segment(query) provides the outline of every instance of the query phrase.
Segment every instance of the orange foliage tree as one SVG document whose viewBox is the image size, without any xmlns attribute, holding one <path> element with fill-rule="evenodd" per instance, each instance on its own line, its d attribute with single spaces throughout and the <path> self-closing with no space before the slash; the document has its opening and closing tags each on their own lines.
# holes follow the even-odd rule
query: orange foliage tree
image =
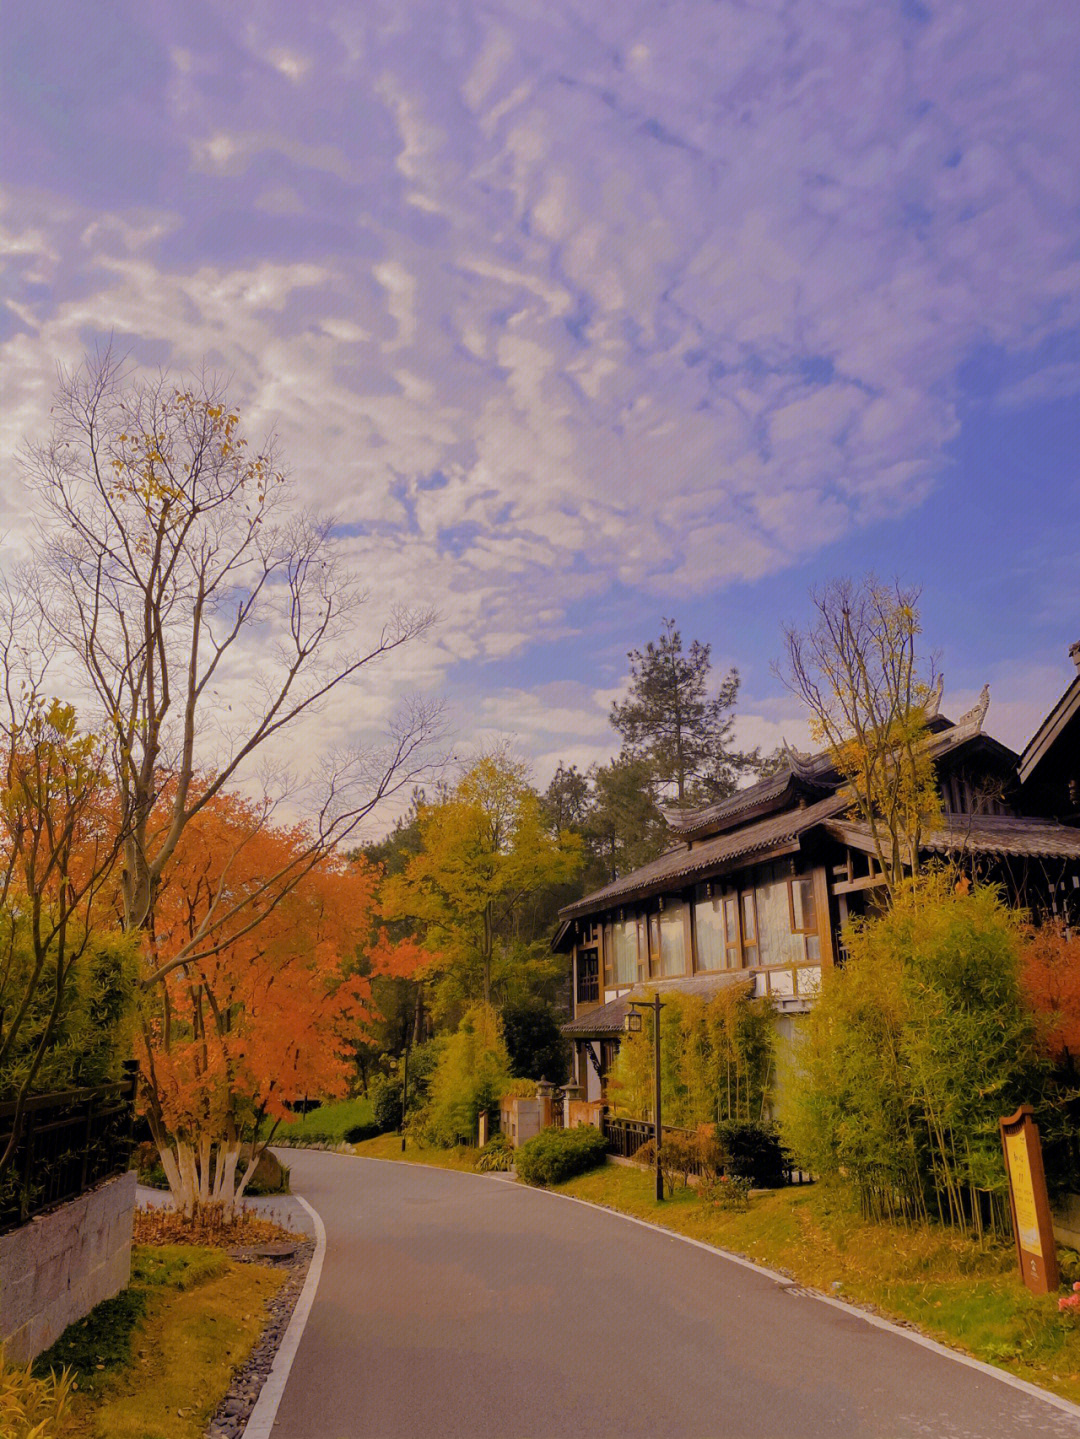
<svg viewBox="0 0 1080 1439">
<path fill-rule="evenodd" d="M 1044 1018 L 1047 1048 L 1054 1063 L 1080 1065 L 1080 936 L 1064 927 L 1045 923 L 1033 931 L 1024 949 L 1023 984 L 1031 1006 Z"/>
<path fill-rule="evenodd" d="M 153 931 L 146 936 L 149 985 L 144 990 L 141 1050 L 149 1122 L 175 1202 L 189 1216 L 201 1203 L 221 1202 L 229 1216 L 243 1194 L 276 1123 L 288 1116 L 287 1102 L 310 1092 L 333 1097 L 345 1092 L 356 1035 L 371 1017 L 369 973 L 408 973 L 424 958 L 414 945 L 395 946 L 373 930 L 373 895 L 379 872 L 372 866 L 324 853 L 307 859 L 310 837 L 305 826 L 274 826 L 263 808 L 230 794 L 218 793 L 186 827 L 157 897 Z"/>
</svg>

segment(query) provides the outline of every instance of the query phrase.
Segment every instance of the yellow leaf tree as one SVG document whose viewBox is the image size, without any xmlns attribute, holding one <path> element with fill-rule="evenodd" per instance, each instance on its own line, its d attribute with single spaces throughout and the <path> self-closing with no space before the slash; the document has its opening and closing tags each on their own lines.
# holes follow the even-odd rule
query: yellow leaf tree
<svg viewBox="0 0 1080 1439">
<path fill-rule="evenodd" d="M 927 707 L 933 680 L 932 666 L 925 670 L 917 647 L 921 630 L 917 588 L 883 584 L 871 575 L 860 582 L 837 580 L 810 594 L 816 617 L 807 629 L 786 628 L 786 664 L 780 675 L 808 707 L 813 738 L 827 747 L 837 768 L 850 785 L 855 816 L 867 825 L 890 895 L 895 895 L 908 875 L 917 869 L 921 835 L 942 815 L 933 762 L 928 746 Z"/>
<path fill-rule="evenodd" d="M 530 909 L 541 894 L 573 877 L 582 861 L 580 836 L 566 832 L 557 836 L 546 826 L 539 796 L 528 784 L 526 768 L 501 749 L 480 756 L 444 801 L 419 809 L 421 848 L 401 873 L 387 880 L 381 896 L 384 918 L 410 920 L 427 948 L 437 956 L 428 968 L 436 983 L 436 1008 L 444 1013 L 480 1001 L 487 1005 L 528 989 L 530 977 L 543 977 L 545 941 L 531 938 Z"/>
</svg>

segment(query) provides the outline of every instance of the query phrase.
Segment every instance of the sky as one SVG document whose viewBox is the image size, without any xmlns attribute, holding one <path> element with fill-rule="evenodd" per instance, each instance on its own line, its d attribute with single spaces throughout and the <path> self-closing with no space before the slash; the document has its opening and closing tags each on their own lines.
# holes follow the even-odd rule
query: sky
<svg viewBox="0 0 1080 1439">
<path fill-rule="evenodd" d="M 136 366 L 218 371 L 251 432 L 276 429 L 299 496 L 336 516 L 340 543 L 371 592 L 372 613 L 406 600 L 436 607 L 438 627 L 369 694 L 341 698 L 319 723 L 324 738 L 374 726 L 395 695 L 413 687 L 445 697 L 455 742 L 462 750 L 508 735 L 544 784 L 560 758 L 584 766 L 615 751 L 607 710 L 627 681 L 627 651 L 657 636 L 666 615 L 741 673 L 739 736 L 746 745 L 804 741 L 804 717 L 773 671 L 785 624 L 807 622 L 811 587 L 871 570 L 921 587 L 924 639 L 946 676 L 945 712 L 956 715 L 990 682 L 989 732 L 1020 748 L 1074 673 L 1066 648 L 1080 637 L 1080 28 L 1071 4 L 1024 0 L 270 0 L 228 4 L 7 0 L 0 68 L 0 565 L 14 567 L 31 542 L 17 452 L 47 434 L 54 373 L 110 337 Z"/>
</svg>

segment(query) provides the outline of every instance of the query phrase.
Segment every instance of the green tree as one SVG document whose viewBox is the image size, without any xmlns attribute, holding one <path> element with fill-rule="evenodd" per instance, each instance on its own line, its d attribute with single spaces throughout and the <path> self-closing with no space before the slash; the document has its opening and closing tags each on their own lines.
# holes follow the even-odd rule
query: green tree
<svg viewBox="0 0 1080 1439">
<path fill-rule="evenodd" d="M 565 1082 L 569 1067 L 569 1047 L 562 1033 L 557 1016 L 551 1006 L 540 1000 L 533 999 L 521 1003 L 505 1005 L 501 1014 L 502 1024 L 512 1076 L 537 1080 L 544 1079 L 560 1085 Z"/>
<path fill-rule="evenodd" d="M 465 1012 L 456 1031 L 441 1043 L 437 1063 L 429 1081 L 428 1102 L 413 1123 L 424 1141 L 444 1147 L 478 1141 L 478 1115 L 495 1107 L 511 1082 L 509 1058 L 498 1013 L 490 1005 L 474 1005 Z"/>
<path fill-rule="evenodd" d="M 665 1123 L 689 1128 L 728 1120 L 759 1123 L 767 1112 L 774 1072 L 773 1013 L 770 1000 L 752 998 L 747 984 L 731 984 L 707 1000 L 700 996 L 666 993 L 661 1010 L 661 1088 Z M 612 1100 L 619 1109 L 632 1117 L 652 1117 L 654 1062 L 653 1038 L 648 1024 L 623 1040 L 610 1081 Z"/>
<path fill-rule="evenodd" d="M 1022 998 L 1020 971 L 1023 929 L 993 886 L 957 887 L 943 870 L 898 890 L 891 907 L 880 916 L 853 921 L 845 931 L 848 957 L 843 968 L 827 972 L 820 998 L 804 1021 L 781 1117 L 787 1143 L 815 1173 L 845 1176 L 860 1192 L 866 1211 L 873 1215 L 934 1215 L 967 1231 L 1005 1224 L 1007 1204 L 997 1119 L 1024 1102 L 1040 1103 L 1047 1068 L 1037 1053 L 1037 1024 Z"/>
<path fill-rule="evenodd" d="M 654 797 L 652 772 L 647 759 L 622 756 L 592 770 L 593 804 L 587 819 L 584 834 L 590 856 L 590 880 L 595 884 L 603 884 L 647 863 L 672 845 L 672 837 Z"/>
<path fill-rule="evenodd" d="M 421 849 L 382 888 L 382 910 L 388 920 L 410 920 L 426 948 L 438 957 L 427 968 L 434 981 L 436 1010 L 445 1017 L 464 1005 L 524 998 L 555 975 L 559 963 L 548 954 L 548 935 L 531 923 L 533 903 L 542 892 L 571 878 L 581 865 L 581 841 L 573 834 L 554 835 L 545 823 L 540 798 L 527 782 L 526 768 L 501 749 L 482 756 L 468 769 L 444 802 L 420 808 Z"/>
<path fill-rule="evenodd" d="M 710 695 L 711 646 L 694 640 L 687 651 L 673 619 L 664 619 L 662 635 L 643 649 L 630 651 L 631 689 L 629 699 L 612 704 L 611 721 L 623 740 L 623 756 L 646 762 L 652 780 L 654 796 L 667 795 L 683 806 L 723 798 L 733 792 L 742 773 L 757 768 L 758 754 L 745 754 L 733 749 L 734 711 L 739 685 L 737 670 L 728 670 L 715 694 Z"/>
</svg>

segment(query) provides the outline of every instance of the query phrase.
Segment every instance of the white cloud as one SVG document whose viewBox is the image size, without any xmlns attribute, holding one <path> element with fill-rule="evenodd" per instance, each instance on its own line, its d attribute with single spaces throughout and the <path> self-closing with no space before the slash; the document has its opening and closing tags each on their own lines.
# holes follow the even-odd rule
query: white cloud
<svg viewBox="0 0 1080 1439">
<path fill-rule="evenodd" d="M 425 662 L 433 676 L 461 659 L 511 656 L 560 631 L 567 607 L 616 583 L 671 600 L 770 574 L 867 524 L 917 505 L 935 482 L 957 425 L 957 370 L 973 348 L 990 344 L 1024 357 L 1077 320 L 1080 186 L 1071 150 L 1080 115 L 1069 73 L 1077 39 L 1053 8 L 927 6 L 925 24 L 881 4 L 679 7 L 497 4 L 450 18 L 437 0 L 395 6 L 335 7 L 297 28 L 291 6 L 237 7 L 219 43 L 188 34 L 171 47 L 173 77 L 163 97 L 182 162 L 159 189 L 170 201 L 96 209 L 38 188 L 11 193 L 0 240 L 13 266 L 13 333 L 0 344 L 5 380 L 0 446 L 45 431 L 54 362 L 75 360 L 92 336 L 114 332 L 143 352 L 196 367 L 204 356 L 229 375 L 252 430 L 276 423 L 301 492 L 349 524 L 348 553 L 380 596 L 435 599 L 445 619 Z M 1073 391 L 1077 367 L 1059 362 L 1004 392 L 1006 404 Z M 23 501 L 5 459 L 0 527 L 25 536 Z M 757 732 L 771 742 L 778 722 L 761 716 Z"/>
</svg>

